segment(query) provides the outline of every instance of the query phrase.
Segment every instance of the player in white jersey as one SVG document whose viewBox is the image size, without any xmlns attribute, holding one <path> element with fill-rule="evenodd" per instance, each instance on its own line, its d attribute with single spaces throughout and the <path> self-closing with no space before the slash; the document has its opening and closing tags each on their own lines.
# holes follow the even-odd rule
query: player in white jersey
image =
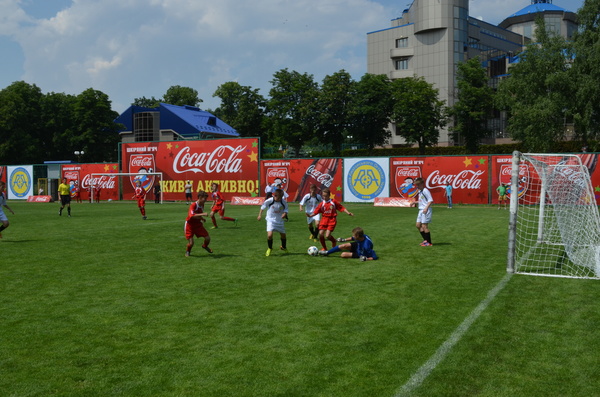
<svg viewBox="0 0 600 397">
<path fill-rule="evenodd" d="M 6 203 L 6 193 L 4 192 L 5 186 L 4 182 L 0 181 L 0 238 L 2 238 L 1 232 L 9 226 L 9 222 L 7 217 L 4 212 L 3 207 L 10 211 L 14 216 L 14 212 Z"/>
<path fill-rule="evenodd" d="M 313 184 L 309 186 L 310 192 L 305 195 L 300 201 L 299 206 L 300 211 L 304 211 L 308 214 L 313 213 L 317 206 L 323 199 L 321 195 L 317 194 L 317 186 Z M 318 225 L 320 221 L 320 213 L 319 213 L 312 217 L 307 217 L 307 221 L 309 230 L 311 234 L 308 238 L 316 242 L 318 239 Z"/>
<path fill-rule="evenodd" d="M 433 203 L 433 199 L 430 191 L 425 186 L 425 181 L 421 178 L 417 178 L 414 182 L 415 186 L 419 189 L 418 202 L 413 203 L 413 206 L 418 206 L 419 212 L 417 217 L 416 226 L 424 239 L 420 246 L 432 246 L 430 231 L 428 226 L 432 218 L 432 210 L 431 206 Z"/>
<path fill-rule="evenodd" d="M 257 219 L 260 221 L 262 216 L 263 211 L 267 210 L 265 218 L 267 225 L 267 238 L 268 248 L 265 255 L 270 256 L 273 245 L 273 232 L 280 232 L 281 244 L 280 249 L 287 253 L 285 224 L 284 221 L 288 213 L 288 204 L 283 198 L 283 190 L 277 189 L 271 198 L 265 200 L 261 206 Z"/>
</svg>

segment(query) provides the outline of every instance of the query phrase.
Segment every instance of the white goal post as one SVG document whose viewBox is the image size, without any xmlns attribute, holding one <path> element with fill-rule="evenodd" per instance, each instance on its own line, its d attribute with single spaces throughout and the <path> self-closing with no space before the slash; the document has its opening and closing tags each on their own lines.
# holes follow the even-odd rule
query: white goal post
<svg viewBox="0 0 600 397">
<path fill-rule="evenodd" d="M 149 176 L 158 177 L 160 182 L 159 183 L 163 181 L 163 172 L 145 172 L 143 173 L 94 173 L 90 174 L 93 182 L 91 185 L 90 193 L 93 197 L 94 188 L 96 183 L 96 177 L 106 176 L 113 177 L 119 177 L 119 196 L 122 200 L 122 195 L 123 189 L 121 184 L 122 180 L 120 177 L 129 177 L 133 176 L 137 178 L 138 176 L 143 182 L 145 177 Z M 161 187 L 160 199 L 160 203 L 163 204 L 163 193 Z M 151 194 L 150 189 L 146 189 L 147 192 Z"/>
<path fill-rule="evenodd" d="M 600 217 L 588 169 L 577 154 L 532 154 L 515 151 L 513 154 L 511 183 L 509 188 L 510 200 L 510 213 L 507 272 L 545 276 L 600 279 Z"/>
</svg>

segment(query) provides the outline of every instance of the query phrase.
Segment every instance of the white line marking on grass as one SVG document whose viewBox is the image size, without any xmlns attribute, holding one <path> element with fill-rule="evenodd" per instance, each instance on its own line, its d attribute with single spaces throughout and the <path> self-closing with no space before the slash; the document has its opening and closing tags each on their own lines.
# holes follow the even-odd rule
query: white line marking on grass
<svg viewBox="0 0 600 397">
<path fill-rule="evenodd" d="M 507 273 L 505 277 L 489 292 L 487 296 L 470 314 L 456 329 L 450 336 L 437 350 L 412 376 L 397 392 L 394 397 L 408 396 L 413 391 L 422 384 L 422 383 L 446 356 L 454 346 L 470 328 L 470 327 L 502 289 L 506 286 L 513 273 Z"/>
</svg>

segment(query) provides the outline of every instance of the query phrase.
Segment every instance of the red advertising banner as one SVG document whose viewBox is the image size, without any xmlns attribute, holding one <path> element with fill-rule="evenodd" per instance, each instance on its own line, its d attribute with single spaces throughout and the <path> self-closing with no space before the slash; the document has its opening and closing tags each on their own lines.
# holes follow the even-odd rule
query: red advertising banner
<svg viewBox="0 0 600 397">
<path fill-rule="evenodd" d="M 28 195 L 27 202 L 42 203 L 48 203 L 52 201 L 52 197 L 48 195 L 36 195 L 34 196 L 29 196 Z"/>
<path fill-rule="evenodd" d="M 444 195 L 446 185 L 451 185 L 453 189 L 452 197 L 454 203 L 477 204 L 488 204 L 488 156 L 438 156 L 434 157 L 390 157 L 390 197 L 398 197 L 410 199 L 415 197 L 418 192 L 413 182 L 418 177 L 425 179 L 426 186 L 431 192 L 435 203 L 445 203 L 446 199 Z"/>
<path fill-rule="evenodd" d="M 374 200 L 374 206 L 391 207 L 411 207 L 415 203 L 414 199 L 405 198 L 391 197 L 375 197 Z"/>
<path fill-rule="evenodd" d="M 261 193 L 264 195 L 266 187 L 281 184 L 281 188 L 288 194 L 287 202 L 299 202 L 305 194 L 309 192 L 310 185 L 315 184 L 319 193 L 325 188 L 329 188 L 333 197 L 341 201 L 343 189 L 342 159 L 336 158 L 321 158 L 317 159 L 293 159 L 261 160 Z"/>
<path fill-rule="evenodd" d="M 119 200 L 119 182 L 117 177 L 108 175 L 96 176 L 92 179 L 92 174 L 98 174 L 102 173 L 107 174 L 119 172 L 117 163 L 99 163 L 95 164 L 74 164 L 62 165 L 61 170 L 62 178 L 67 178 L 67 182 L 70 186 L 72 199 L 75 203 L 78 192 L 82 201 L 90 201 L 90 193 L 92 185 L 94 186 L 95 201 L 99 194 L 99 201 L 112 200 Z"/>
<path fill-rule="evenodd" d="M 251 197 L 233 196 L 230 202 L 233 205 L 262 205 L 265 200 L 262 196 Z"/>
<path fill-rule="evenodd" d="M 6 183 L 6 166 L 0 166 L 0 181 Z"/>
<path fill-rule="evenodd" d="M 218 183 L 225 199 L 230 201 L 233 196 L 245 195 L 252 196 L 259 196 L 258 169 L 258 138 L 240 138 L 234 139 L 130 143 L 121 144 L 123 172 L 140 174 L 131 178 L 129 184 L 123 184 L 123 198 L 128 199 L 133 195 L 135 179 L 141 179 L 145 189 L 150 192 L 155 182 L 155 177 L 143 174 L 154 172 L 162 172 L 161 189 L 163 193 L 163 200 L 185 200 L 184 188 L 186 181 L 190 181 L 194 192 L 201 190 L 210 192 L 212 183 Z"/>
</svg>

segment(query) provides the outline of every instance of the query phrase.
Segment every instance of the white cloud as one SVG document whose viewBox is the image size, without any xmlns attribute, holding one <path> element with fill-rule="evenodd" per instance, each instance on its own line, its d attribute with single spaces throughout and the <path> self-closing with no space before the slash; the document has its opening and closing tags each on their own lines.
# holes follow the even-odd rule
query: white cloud
<svg viewBox="0 0 600 397">
<path fill-rule="evenodd" d="M 218 85 L 233 80 L 260 90 L 267 96 L 273 74 L 284 68 L 314 75 L 317 81 L 343 68 L 358 79 L 366 72 L 366 36 L 368 32 L 389 27 L 389 20 L 401 16 L 397 0 L 256 0 L 252 2 L 235 0 L 74 0 L 42 19 L 36 19 L 24 13 L 21 0 L 0 0 L 0 35 L 7 36 L 18 42 L 25 57 L 22 75 L 27 82 L 38 85 L 42 90 L 77 94 L 90 87 L 105 92 L 112 99 L 115 110 L 123 111 L 135 97 L 161 97 L 172 84 L 187 86 L 197 89 L 207 108 L 218 107 L 218 100 L 211 97 Z M 530 0 L 471 0 L 471 15 L 483 15 L 489 21 L 500 15 L 497 22 L 527 5 Z M 28 0 L 50 8 L 54 1 Z"/>
</svg>

